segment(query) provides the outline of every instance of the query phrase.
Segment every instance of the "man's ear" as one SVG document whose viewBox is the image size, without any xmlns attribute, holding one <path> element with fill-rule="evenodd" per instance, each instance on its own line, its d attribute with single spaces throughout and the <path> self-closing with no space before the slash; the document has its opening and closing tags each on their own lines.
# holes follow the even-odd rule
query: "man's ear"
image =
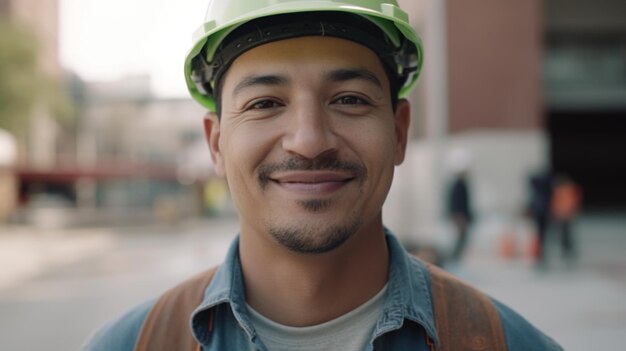
<svg viewBox="0 0 626 351">
<path fill-rule="evenodd" d="M 394 119 L 395 123 L 396 145 L 396 149 L 394 161 L 395 165 L 400 165 L 404 160 L 407 146 L 409 129 L 410 123 L 410 103 L 405 99 L 400 99 L 397 104 Z"/>
<path fill-rule="evenodd" d="M 210 150 L 211 158 L 215 168 L 216 174 L 220 176 L 225 176 L 225 172 L 223 158 L 220 147 L 220 122 L 218 117 L 216 113 L 209 112 L 204 118 L 204 128 L 205 134 L 208 144 Z"/>
</svg>

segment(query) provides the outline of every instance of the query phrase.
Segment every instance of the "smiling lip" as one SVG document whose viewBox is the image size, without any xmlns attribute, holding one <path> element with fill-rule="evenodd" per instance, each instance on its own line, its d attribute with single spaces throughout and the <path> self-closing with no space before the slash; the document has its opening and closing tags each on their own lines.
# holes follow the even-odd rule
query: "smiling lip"
<svg viewBox="0 0 626 351">
<path fill-rule="evenodd" d="M 328 171 L 291 171 L 272 176 L 271 180 L 286 190 L 298 193 L 307 194 L 320 194 L 329 193 L 339 189 L 347 183 L 355 178 L 353 175 L 342 172 Z"/>
</svg>

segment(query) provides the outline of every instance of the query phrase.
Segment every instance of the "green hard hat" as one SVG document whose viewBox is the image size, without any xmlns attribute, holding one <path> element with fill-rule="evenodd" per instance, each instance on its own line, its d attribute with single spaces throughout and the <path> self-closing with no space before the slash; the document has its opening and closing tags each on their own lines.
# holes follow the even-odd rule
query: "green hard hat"
<svg viewBox="0 0 626 351">
<path fill-rule="evenodd" d="M 185 60 L 185 75 L 187 86 L 193 98 L 211 111 L 215 111 L 216 107 L 215 97 L 213 91 L 219 67 L 223 68 L 229 64 L 217 52 L 222 50 L 223 41 L 237 29 L 249 22 L 280 15 L 306 16 L 306 13 L 335 13 L 357 15 L 358 18 L 376 26 L 384 34 L 389 50 L 384 55 L 391 57 L 393 66 L 392 70 L 401 80 L 397 97 L 403 97 L 415 84 L 421 69 L 423 57 L 421 40 L 408 22 L 408 15 L 400 8 L 395 0 L 238 0 L 234 1 L 220 0 L 211 0 L 204 23 L 194 34 L 193 45 Z M 268 42 L 273 39 L 261 38 L 259 44 Z M 367 41 L 361 42 L 369 46 Z M 230 60 L 235 58 L 231 55 Z M 272 23 L 271 19 L 267 22 Z"/>
</svg>

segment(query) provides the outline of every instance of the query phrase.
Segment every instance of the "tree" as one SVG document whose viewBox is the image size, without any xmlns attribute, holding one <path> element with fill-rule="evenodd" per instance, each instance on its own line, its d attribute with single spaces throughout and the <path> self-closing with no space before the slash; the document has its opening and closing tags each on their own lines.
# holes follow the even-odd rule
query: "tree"
<svg viewBox="0 0 626 351">
<path fill-rule="evenodd" d="M 49 109 L 54 117 L 62 121 L 70 120 L 73 116 L 72 106 L 69 100 L 61 90 L 58 83 L 47 76 L 42 72 L 37 62 L 38 49 L 36 36 L 24 26 L 4 18 L 0 18 L 0 128 L 8 130 L 18 137 L 23 136 L 27 129 L 34 106 L 41 104 L 44 108 Z"/>
</svg>

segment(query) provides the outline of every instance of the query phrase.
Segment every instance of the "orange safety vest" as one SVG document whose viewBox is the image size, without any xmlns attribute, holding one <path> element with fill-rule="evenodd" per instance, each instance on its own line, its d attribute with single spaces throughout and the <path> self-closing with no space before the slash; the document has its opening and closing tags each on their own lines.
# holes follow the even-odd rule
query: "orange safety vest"
<svg viewBox="0 0 626 351">
<path fill-rule="evenodd" d="M 581 201 L 581 192 L 578 186 L 572 182 L 565 182 L 555 187 L 552 198 L 552 213 L 555 218 L 562 220 L 566 220 L 575 216 L 579 210 Z"/>
</svg>

